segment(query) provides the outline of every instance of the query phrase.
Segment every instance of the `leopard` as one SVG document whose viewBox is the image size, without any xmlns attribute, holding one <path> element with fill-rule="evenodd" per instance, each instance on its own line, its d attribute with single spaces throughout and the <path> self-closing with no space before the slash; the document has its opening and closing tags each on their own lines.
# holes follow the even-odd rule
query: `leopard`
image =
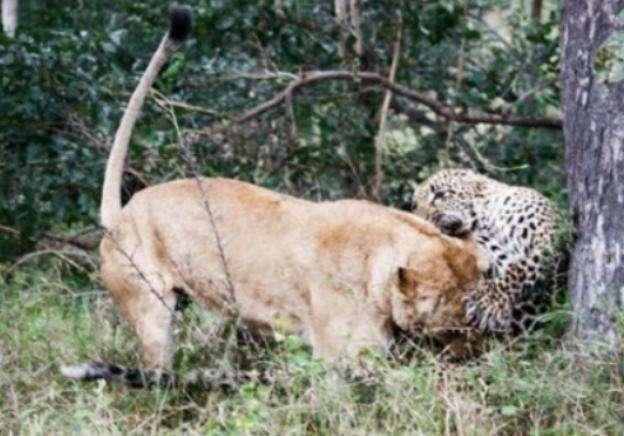
<svg viewBox="0 0 624 436">
<path fill-rule="evenodd" d="M 418 184 L 412 183 L 413 193 L 410 208 L 415 214 L 433 222 L 445 234 L 460 237 L 472 234 L 487 256 L 489 266 L 479 287 L 472 292 L 464 296 L 466 321 L 470 326 L 482 332 L 509 333 L 517 334 L 536 325 L 540 315 L 551 302 L 552 293 L 543 286 L 536 286 L 550 275 L 555 254 L 555 230 L 558 215 L 549 200 L 537 190 L 527 187 L 509 185 L 471 170 L 461 169 L 441 169 Z"/>
</svg>

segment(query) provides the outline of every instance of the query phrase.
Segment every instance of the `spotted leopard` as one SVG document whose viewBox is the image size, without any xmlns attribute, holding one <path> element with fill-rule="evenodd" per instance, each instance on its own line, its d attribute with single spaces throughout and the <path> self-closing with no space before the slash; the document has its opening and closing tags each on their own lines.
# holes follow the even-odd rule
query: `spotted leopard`
<svg viewBox="0 0 624 436">
<path fill-rule="evenodd" d="M 466 297 L 466 316 L 469 324 L 484 332 L 508 332 L 526 328 L 540 311 L 536 303 L 542 304 L 548 300 L 546 292 L 536 289 L 536 282 L 543 277 L 553 253 L 556 214 L 548 200 L 534 189 L 508 185 L 469 170 L 461 169 L 449 169 L 439 171 L 415 187 L 411 206 L 415 213 L 434 222 L 445 234 L 462 237 L 472 231 L 480 245 L 486 252 L 491 265 L 481 287 Z"/>
</svg>

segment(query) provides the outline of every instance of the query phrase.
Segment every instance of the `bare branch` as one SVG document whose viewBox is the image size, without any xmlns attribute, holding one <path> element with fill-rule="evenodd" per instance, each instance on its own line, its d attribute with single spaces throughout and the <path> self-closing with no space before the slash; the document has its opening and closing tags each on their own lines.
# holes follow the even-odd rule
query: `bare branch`
<svg viewBox="0 0 624 436">
<path fill-rule="evenodd" d="M 90 233 L 72 236 L 68 236 L 55 234 L 48 232 L 44 232 L 44 236 L 45 238 L 59 243 L 71 245 L 83 250 L 87 251 L 95 249 L 98 245 L 101 238 L 101 235 L 99 231 Z"/>
<path fill-rule="evenodd" d="M 99 231 L 89 231 L 76 235 L 69 235 L 55 234 L 47 231 L 43 233 L 43 237 L 48 240 L 51 241 L 64 244 L 71 245 L 82 250 L 88 251 L 96 248 L 99 243 L 101 236 Z M 0 224 L 0 233 L 4 233 L 9 235 L 14 238 L 18 238 L 21 236 L 21 232 L 14 228 Z M 37 242 L 35 239 L 33 242 Z"/>
<path fill-rule="evenodd" d="M 134 270 L 141 281 L 146 284 L 149 290 L 163 305 L 171 314 L 174 319 L 178 319 L 178 315 L 174 307 L 169 306 L 161 293 L 157 291 L 148 278 L 139 267 L 134 260 L 131 254 L 124 250 L 117 240 L 111 232 L 105 229 L 107 236 L 115 246 L 116 250 L 123 256 Z"/>
<path fill-rule="evenodd" d="M 184 139 L 181 133 L 173 107 L 169 106 L 168 108 L 170 116 L 178 137 L 183 157 L 188 165 L 191 169 L 201 195 L 202 204 L 208 216 L 210 225 L 214 235 L 219 256 L 225 276 L 228 294 L 228 302 L 230 306 L 230 310 L 235 307 L 236 299 L 235 294 L 235 290 L 226 258 L 222 239 L 217 227 L 213 211 L 211 207 L 209 196 L 205 188 L 191 152 Z"/>
<path fill-rule="evenodd" d="M 16 269 L 21 265 L 38 257 L 45 255 L 54 255 L 75 268 L 80 271 L 85 271 L 87 269 L 72 259 L 71 257 L 81 259 L 92 268 L 95 268 L 95 264 L 88 254 L 81 250 L 75 249 L 71 250 L 67 249 L 66 250 L 51 248 L 43 248 L 43 249 L 25 254 L 12 264 L 6 271 L 7 274 Z"/>
<path fill-rule="evenodd" d="M 20 233 L 19 231 L 11 227 L 4 225 L 0 224 L 0 232 L 10 235 L 14 237 L 19 237 Z"/>
<path fill-rule="evenodd" d="M 299 77 L 297 75 L 289 72 L 273 70 L 265 70 L 267 69 L 259 71 L 233 71 L 229 73 L 224 77 L 221 78 L 221 80 L 236 80 L 240 79 L 261 80 L 271 80 L 288 79 L 295 80 Z"/>
<path fill-rule="evenodd" d="M 362 57 L 364 49 L 363 45 L 362 24 L 362 19 L 361 17 L 359 0 L 350 0 L 350 13 L 351 25 L 353 28 L 353 32 L 355 39 L 355 53 L 357 57 Z"/>
<path fill-rule="evenodd" d="M 299 88 L 319 82 L 331 80 L 362 81 L 373 83 L 385 88 L 397 94 L 427 106 L 433 112 L 449 121 L 453 121 L 468 124 L 496 124 L 562 129 L 562 119 L 552 117 L 537 117 L 512 114 L 497 114 L 449 106 L 422 92 L 417 91 L 409 87 L 392 82 L 378 73 L 367 71 L 354 72 L 342 70 L 329 70 L 327 71 L 312 71 L 300 73 L 296 80 L 291 81 L 286 88 L 267 101 L 249 110 L 239 117 L 234 119 L 234 122 L 243 123 L 268 111 L 285 102 L 288 95 L 293 93 Z"/>
<path fill-rule="evenodd" d="M 380 199 L 380 191 L 384 176 L 382 162 L 385 143 L 385 139 L 386 123 L 389 109 L 392 97 L 392 90 L 387 90 L 384 97 L 380 110 L 379 126 L 375 141 L 374 173 L 371 191 L 372 196 L 378 200 Z M 393 54 L 388 79 L 390 83 L 394 83 L 400 55 L 403 26 L 402 16 L 399 16 L 399 21 L 396 38 L 393 47 Z"/>
<path fill-rule="evenodd" d="M 344 28 L 346 24 L 347 14 L 347 5 L 346 0 L 334 0 L 334 7 L 335 11 L 336 19 L 338 23 L 341 28 L 340 35 L 340 40 L 338 46 L 338 50 L 340 58 L 344 58 L 346 54 L 346 44 L 347 36 L 345 32 Z"/>
<path fill-rule="evenodd" d="M 486 31 L 491 35 L 507 49 L 511 51 L 512 47 L 508 40 L 495 29 L 486 22 L 480 15 L 468 11 L 467 16 L 476 22 L 480 25 L 483 26 Z"/>
<path fill-rule="evenodd" d="M 150 93 L 154 100 L 159 106 L 163 108 L 172 107 L 177 108 L 188 111 L 200 113 L 213 116 L 221 116 L 221 114 L 217 111 L 203 107 L 172 100 L 168 98 L 163 94 L 156 90 L 152 89 Z"/>
<path fill-rule="evenodd" d="M 285 101 L 287 113 L 290 120 L 291 127 L 290 130 L 290 139 L 289 143 L 293 143 L 295 144 L 299 142 L 299 134 L 295 114 L 293 105 L 292 100 L 292 94 L 287 94 Z"/>
</svg>

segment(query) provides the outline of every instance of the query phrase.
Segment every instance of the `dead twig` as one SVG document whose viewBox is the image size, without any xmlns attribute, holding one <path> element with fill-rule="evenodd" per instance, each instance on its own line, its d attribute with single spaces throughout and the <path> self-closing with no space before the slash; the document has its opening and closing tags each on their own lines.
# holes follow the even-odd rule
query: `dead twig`
<svg viewBox="0 0 624 436">
<path fill-rule="evenodd" d="M 360 10 L 360 4 L 359 0 L 350 0 L 350 13 L 351 25 L 353 29 L 353 34 L 355 38 L 355 45 L 354 47 L 356 56 L 359 58 L 363 55 L 364 51 L 363 41 L 362 26 L 362 20 Z"/>
<path fill-rule="evenodd" d="M 298 143 L 299 137 L 298 129 L 295 116 L 294 107 L 292 101 L 292 94 L 287 95 L 285 100 L 287 113 L 290 120 L 290 142 L 296 144 Z"/>
<path fill-rule="evenodd" d="M 0 232 L 16 237 L 19 237 L 20 233 L 19 231 L 11 227 L 4 225 L 0 224 Z"/>
<path fill-rule="evenodd" d="M 98 246 L 101 239 L 101 233 L 98 231 L 89 233 L 70 236 L 61 235 L 55 234 L 48 232 L 44 232 L 44 237 L 52 241 L 59 242 L 65 244 L 71 245 L 83 250 L 87 251 L 95 249 Z"/>
<path fill-rule="evenodd" d="M 52 233 L 47 231 L 43 232 L 43 237 L 48 240 L 51 241 L 64 244 L 71 245 L 82 250 L 87 251 L 94 249 L 98 246 L 101 236 L 100 231 L 92 231 L 91 229 L 76 235 L 65 235 Z M 14 238 L 18 238 L 22 235 L 20 231 L 7 225 L 0 225 L 0 232 L 8 235 Z M 37 240 L 33 240 L 33 242 L 40 242 Z"/>
<path fill-rule="evenodd" d="M 236 301 L 236 293 L 226 257 L 222 238 L 218 229 L 213 210 L 211 206 L 209 194 L 205 188 L 193 157 L 182 134 L 176 118 L 174 107 L 169 107 L 169 113 L 179 141 L 180 146 L 182 150 L 182 155 L 188 166 L 190 167 L 201 195 L 202 204 L 207 214 L 214 237 L 225 278 L 226 286 L 228 294 L 226 298 L 228 312 L 232 317 L 237 331 L 241 324 L 241 320 Z M 232 331 L 226 344 L 225 355 L 231 354 L 236 346 L 236 331 Z M 251 342 L 255 347 L 259 347 L 250 335 Z M 236 369 L 234 374 L 240 374 L 240 370 Z"/>
<path fill-rule="evenodd" d="M 88 258 L 88 264 L 93 267 L 94 265 L 91 259 L 86 253 L 73 250 L 62 250 L 50 248 L 40 249 L 26 254 L 13 263 L 6 271 L 6 273 L 10 273 L 16 269 L 21 265 L 41 256 L 48 255 L 54 255 L 80 271 L 87 271 L 84 267 L 75 261 L 71 259 L 71 256 L 83 258 Z"/>
<path fill-rule="evenodd" d="M 390 105 L 392 97 L 392 91 L 388 89 L 385 94 L 380 110 L 379 125 L 378 131 L 375 140 L 374 173 L 371 191 L 372 197 L 380 201 L 380 191 L 384 176 L 383 167 L 383 155 L 385 144 L 385 140 L 386 124 Z M 399 20 L 396 37 L 393 46 L 393 53 L 388 79 L 390 83 L 394 83 L 399 60 L 400 56 L 402 39 L 403 25 L 402 15 L 399 15 Z"/>
<path fill-rule="evenodd" d="M 202 204 L 208 215 L 210 225 L 213 231 L 218 252 L 226 280 L 227 291 L 229 295 L 228 302 L 231 308 L 236 307 L 235 289 L 231 277 L 225 254 L 223 243 L 219 232 L 218 231 L 213 211 L 211 207 L 208 193 L 205 189 L 198 171 L 192 156 L 181 133 L 173 107 L 170 106 L 168 109 L 175 129 L 177 134 L 182 151 L 182 155 L 187 164 L 191 169 L 199 190 L 201 194 Z"/>
<path fill-rule="evenodd" d="M 136 263 L 133 258 L 133 256 L 129 253 L 122 247 L 114 236 L 110 231 L 106 231 L 105 237 L 108 237 L 115 246 L 115 248 L 127 261 L 134 270 L 141 281 L 146 284 L 149 290 L 164 306 L 171 314 L 174 319 L 179 319 L 178 315 L 174 307 L 170 307 L 164 299 L 163 295 L 158 292 L 147 277 Z"/>
<path fill-rule="evenodd" d="M 203 107 L 169 99 L 165 95 L 154 89 L 153 88 L 150 92 L 151 97 L 153 98 L 157 105 L 162 108 L 173 107 L 187 111 L 200 113 L 212 116 L 221 117 L 224 115 L 219 112 L 215 110 Z"/>
</svg>

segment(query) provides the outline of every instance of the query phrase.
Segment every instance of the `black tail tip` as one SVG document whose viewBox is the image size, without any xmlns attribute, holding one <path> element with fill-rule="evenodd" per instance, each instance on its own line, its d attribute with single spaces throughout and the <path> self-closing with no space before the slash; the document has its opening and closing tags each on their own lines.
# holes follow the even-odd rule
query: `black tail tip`
<svg viewBox="0 0 624 436">
<path fill-rule="evenodd" d="M 189 35 L 192 25 L 192 18 L 190 8 L 183 6 L 173 6 L 170 10 L 170 26 L 168 36 L 175 41 L 183 41 Z"/>
</svg>

